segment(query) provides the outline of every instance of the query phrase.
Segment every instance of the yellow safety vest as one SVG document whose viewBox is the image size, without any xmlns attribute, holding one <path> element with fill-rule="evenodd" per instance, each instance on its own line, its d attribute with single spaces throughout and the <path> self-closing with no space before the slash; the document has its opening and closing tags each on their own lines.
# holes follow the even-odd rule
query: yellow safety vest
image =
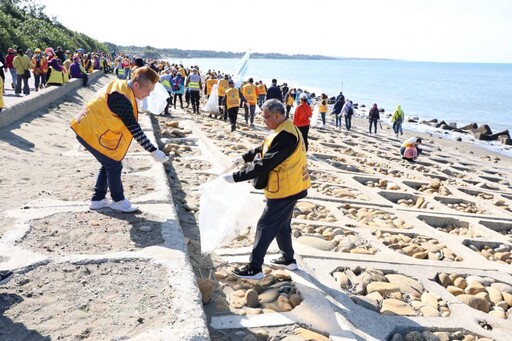
<svg viewBox="0 0 512 341">
<path fill-rule="evenodd" d="M 228 88 L 225 93 L 225 97 L 226 105 L 227 109 L 240 106 L 240 101 L 239 90 L 236 88 Z"/>
<path fill-rule="evenodd" d="M 51 71 L 48 81 L 47 79 L 47 84 L 51 84 L 62 85 L 64 82 L 64 76 L 62 71 L 58 71 L 56 70 L 51 66 L 48 68 L 52 70 Z"/>
<path fill-rule="evenodd" d="M 133 91 L 128 85 L 127 81 L 121 80 L 113 80 L 86 104 L 87 112 L 83 117 L 80 117 L 80 123 L 75 117 L 70 124 L 75 133 L 94 149 L 113 160 L 120 161 L 124 158 L 132 140 L 132 136 L 130 132 L 119 117 L 109 109 L 107 102 L 108 97 L 111 93 L 116 92 L 123 94 L 129 100 L 132 105 L 134 117 L 138 121 L 138 109 L 135 97 Z"/>
<path fill-rule="evenodd" d="M 242 89 L 242 92 L 247 102 L 251 105 L 255 105 L 257 100 L 256 93 L 256 87 L 252 84 L 249 83 L 249 84 L 244 85 Z"/>
<path fill-rule="evenodd" d="M 294 97 L 290 94 L 289 93 L 286 103 L 287 106 L 293 106 L 294 101 Z"/>
<path fill-rule="evenodd" d="M 325 105 L 322 105 L 322 99 L 319 103 L 319 112 L 322 113 L 326 113 L 328 110 L 327 100 L 325 100 Z"/>
<path fill-rule="evenodd" d="M 207 95 L 210 95 L 211 93 L 211 89 L 213 85 L 218 83 L 218 80 L 216 79 L 209 79 L 207 80 L 206 81 L 206 85 Z"/>
<path fill-rule="evenodd" d="M 288 132 L 297 137 L 298 141 L 297 145 L 294 151 L 291 155 L 275 168 L 269 172 L 268 182 L 264 190 L 265 196 L 270 199 L 275 199 L 286 198 L 299 193 L 309 188 L 311 185 L 307 163 L 306 150 L 302 135 L 298 129 L 293 125 L 292 121 L 287 119 L 276 128 L 273 133 L 266 138 L 263 143 L 262 156 L 267 152 L 274 138 L 283 130 Z"/>
<path fill-rule="evenodd" d="M 266 86 L 263 84 L 262 84 L 258 85 L 259 96 L 260 95 L 266 95 L 267 91 Z"/>
<path fill-rule="evenodd" d="M 229 84 L 228 80 L 224 79 L 221 79 L 218 84 L 218 96 L 223 97 L 221 96 L 225 96 L 225 94 L 228 88 Z"/>
</svg>

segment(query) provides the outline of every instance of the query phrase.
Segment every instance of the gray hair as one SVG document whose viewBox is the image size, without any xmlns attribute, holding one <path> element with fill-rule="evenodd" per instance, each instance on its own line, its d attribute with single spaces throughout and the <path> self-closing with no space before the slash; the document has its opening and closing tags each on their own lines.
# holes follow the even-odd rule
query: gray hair
<svg viewBox="0 0 512 341">
<path fill-rule="evenodd" d="M 267 110 L 272 114 L 279 114 L 283 116 L 285 116 L 285 109 L 282 103 L 276 99 L 268 99 L 270 100 L 266 100 L 262 106 L 262 110 L 266 109 Z"/>
</svg>

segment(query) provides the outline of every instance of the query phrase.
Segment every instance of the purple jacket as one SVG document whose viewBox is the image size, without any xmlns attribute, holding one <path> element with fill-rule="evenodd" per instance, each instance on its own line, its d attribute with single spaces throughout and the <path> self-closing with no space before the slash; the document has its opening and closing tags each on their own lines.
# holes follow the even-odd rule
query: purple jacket
<svg viewBox="0 0 512 341">
<path fill-rule="evenodd" d="M 75 62 L 70 65 L 70 74 L 72 78 L 84 78 L 85 70 L 83 70 L 83 68 L 80 64 L 79 62 Z"/>
</svg>

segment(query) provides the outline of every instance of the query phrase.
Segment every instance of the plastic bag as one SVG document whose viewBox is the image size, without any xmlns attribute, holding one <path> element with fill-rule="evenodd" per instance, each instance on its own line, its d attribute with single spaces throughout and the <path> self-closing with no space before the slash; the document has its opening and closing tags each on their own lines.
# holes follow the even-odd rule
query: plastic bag
<svg viewBox="0 0 512 341">
<path fill-rule="evenodd" d="M 319 106 L 315 106 L 315 108 L 314 108 L 310 122 L 310 126 L 314 127 L 317 126 L 318 122 L 318 118 L 320 114 L 319 110 Z"/>
<path fill-rule="evenodd" d="M 217 248 L 228 244 L 232 241 L 239 235 L 246 231 L 248 226 L 255 227 L 250 230 L 255 231 L 256 224 L 263 210 L 264 204 L 261 196 L 250 194 L 251 186 L 246 182 L 242 183 L 228 184 L 221 176 L 201 186 L 201 192 L 199 218 L 199 223 L 201 246 L 201 253 L 210 253 Z"/>
<path fill-rule="evenodd" d="M 161 83 L 156 83 L 154 89 L 147 98 L 148 99 L 144 101 L 143 108 L 154 114 L 158 114 L 162 113 L 165 108 L 167 104 L 167 98 L 169 98 L 169 94 L 165 88 Z"/>
<path fill-rule="evenodd" d="M 217 114 L 219 113 L 218 98 L 218 85 L 215 83 L 212 87 L 210 95 L 206 104 L 204 105 L 203 110 L 205 112 Z"/>
<path fill-rule="evenodd" d="M 255 115 L 258 115 L 262 113 L 261 107 L 257 104 L 255 106 Z"/>
</svg>

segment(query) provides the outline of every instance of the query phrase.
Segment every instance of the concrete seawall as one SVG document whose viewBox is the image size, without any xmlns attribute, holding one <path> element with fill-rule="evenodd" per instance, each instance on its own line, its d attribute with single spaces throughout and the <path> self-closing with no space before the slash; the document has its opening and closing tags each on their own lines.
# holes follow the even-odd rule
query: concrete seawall
<svg viewBox="0 0 512 341">
<path fill-rule="evenodd" d="M 69 82 L 61 86 L 51 86 L 36 93 L 32 93 L 29 98 L 16 102 L 16 103 L 0 112 L 0 128 L 5 127 L 23 118 L 29 114 L 40 109 L 45 106 L 57 100 L 72 90 L 79 89 L 82 85 L 82 79 L 70 79 Z M 89 75 L 89 82 L 94 81 L 104 75 L 104 72 L 98 70 Z"/>
</svg>

